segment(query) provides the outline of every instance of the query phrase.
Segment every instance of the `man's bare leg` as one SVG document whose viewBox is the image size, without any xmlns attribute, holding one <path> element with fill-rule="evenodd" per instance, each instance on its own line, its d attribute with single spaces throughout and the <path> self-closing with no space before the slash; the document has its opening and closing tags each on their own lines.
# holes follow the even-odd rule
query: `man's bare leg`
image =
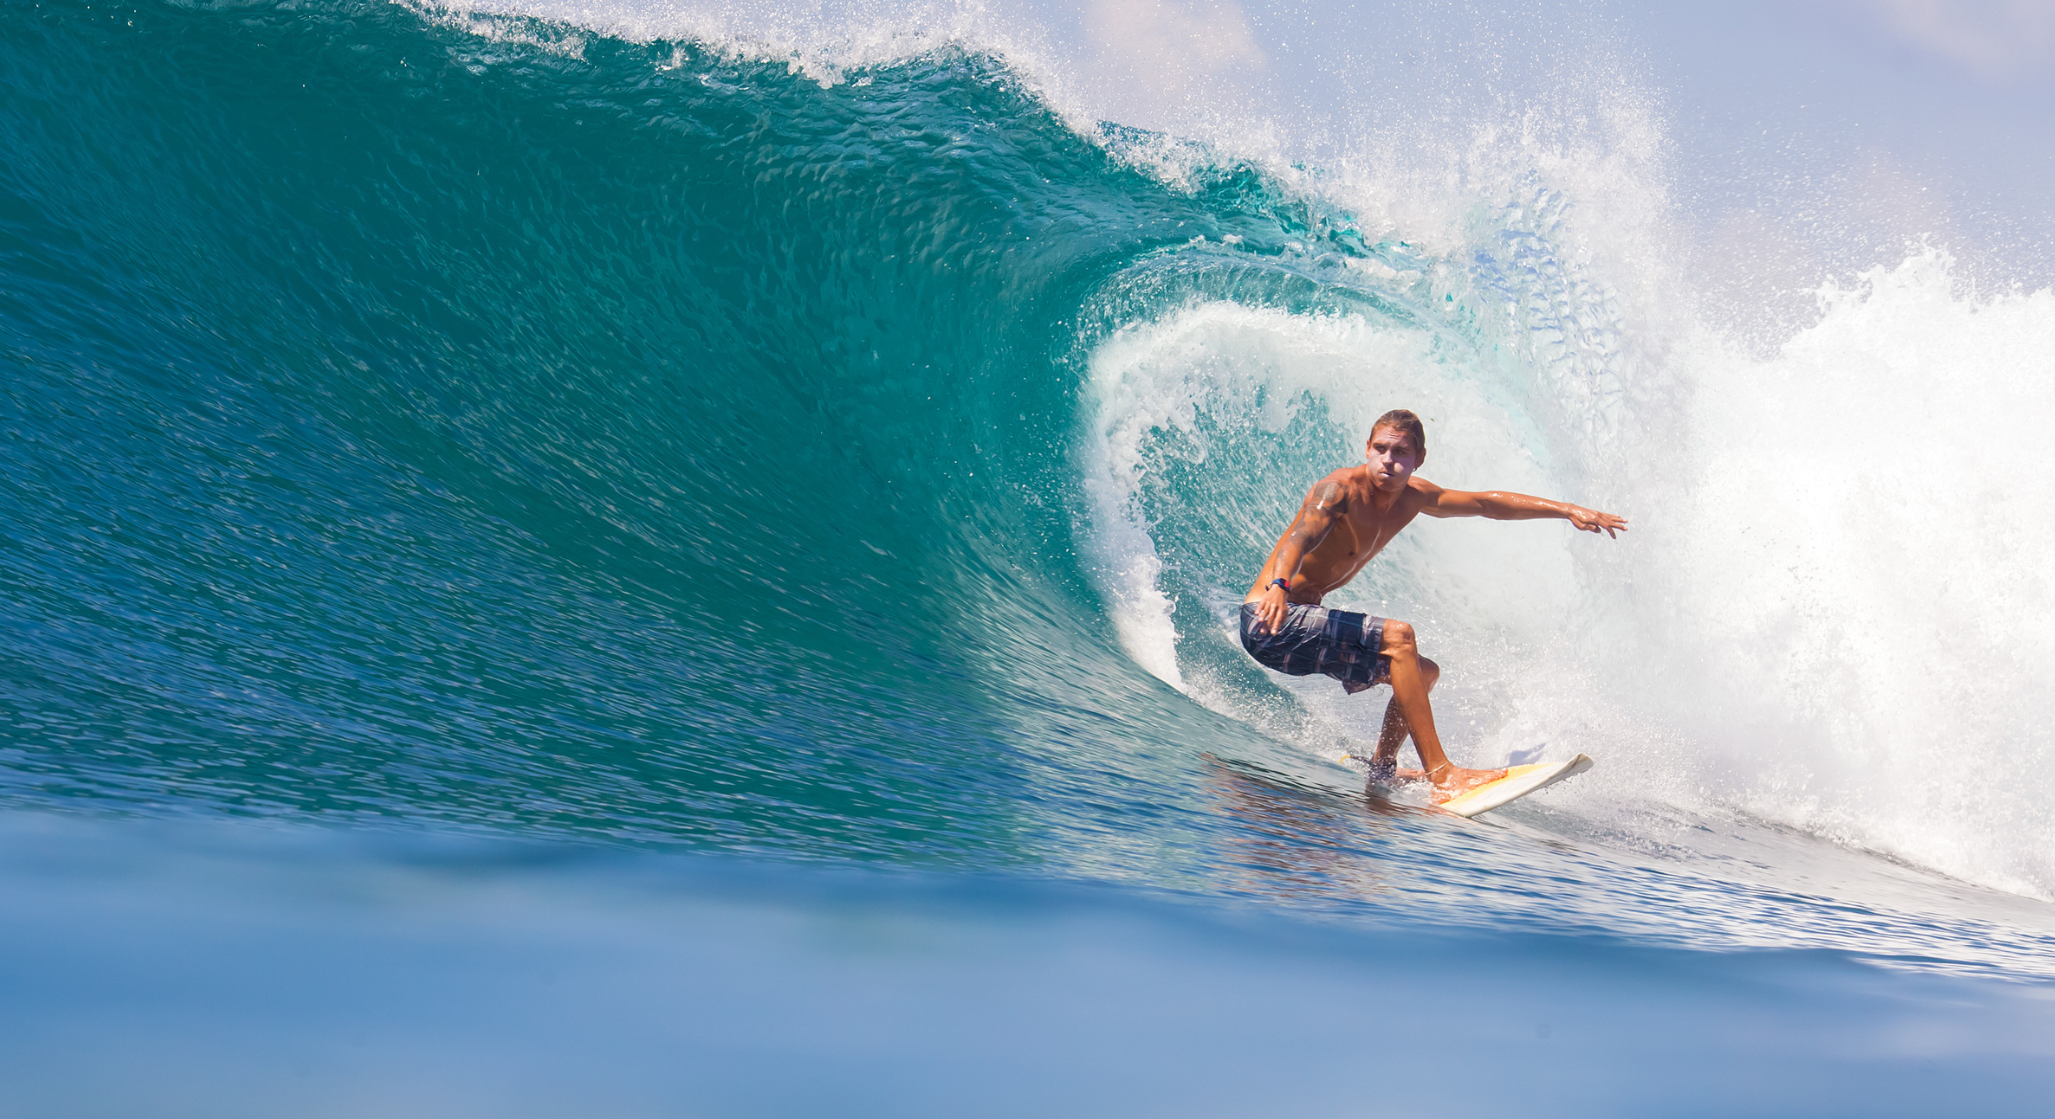
<svg viewBox="0 0 2055 1119">
<path fill-rule="evenodd" d="M 1425 771 L 1418 769 L 1400 769 L 1397 765 L 1398 751 L 1408 738 L 1409 730 L 1395 697 L 1387 706 L 1372 765 L 1373 774 L 1379 773 L 1401 780 L 1426 780 Z M 1439 678 L 1439 666 L 1429 658 L 1421 657 L 1420 662 L 1427 689 L 1431 693 Z"/>
<path fill-rule="evenodd" d="M 1471 788 L 1504 777 L 1506 770 L 1475 770 L 1454 766 L 1446 757 L 1435 729 L 1427 692 L 1439 675 L 1438 666 L 1419 656 L 1412 626 L 1402 621 L 1386 621 L 1382 652 L 1390 657 L 1390 674 L 1393 698 L 1387 712 L 1376 755 L 1380 763 L 1388 758 L 1394 762 L 1403 731 L 1410 734 L 1428 779 L 1434 783 L 1437 801 L 1444 800 Z M 1402 726 L 1394 728 L 1394 714 Z"/>
</svg>

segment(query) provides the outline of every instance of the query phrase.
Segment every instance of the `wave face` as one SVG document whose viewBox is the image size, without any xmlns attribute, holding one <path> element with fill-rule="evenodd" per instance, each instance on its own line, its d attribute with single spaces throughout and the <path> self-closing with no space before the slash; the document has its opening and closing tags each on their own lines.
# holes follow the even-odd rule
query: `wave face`
<svg viewBox="0 0 2055 1119">
<path fill-rule="evenodd" d="M 690 45 L 580 39 L 537 25 L 532 41 L 493 41 L 383 5 L 201 12 L 146 6 L 9 13 L 9 65 L 32 108 L 9 116 L 11 439 L 8 447 L 15 796 L 32 801 L 114 800 L 163 810 L 361 815 L 905 859 L 1029 860 L 1049 817 L 1025 809 L 1024 786 L 1073 802 L 1063 826 L 1090 826 L 1085 759 L 1224 731 L 1118 653 L 1074 550 L 1071 448 L 1090 307 L 1136 259 L 1238 229 L 1263 246 L 1283 239 L 1282 202 L 1249 170 L 1225 170 L 1199 192 L 1174 191 L 1065 127 L 990 60 L 949 52 L 836 87 Z"/>
<path fill-rule="evenodd" d="M 1938 248 L 1822 292 L 1818 320 L 1766 353 L 1697 321 L 1687 262 L 1665 259 L 1663 190 L 1641 163 L 1536 156 L 1531 135 L 1508 135 L 1410 218 L 1337 179 L 1135 129 L 1076 126 L 1020 68 L 971 45 L 938 46 L 828 74 L 722 43 L 359 3 L 194 8 L 60 3 L 0 9 L 0 54 L 15 106 L 0 116 L 0 350 L 9 359 L 0 494 L 9 672 L 0 682 L 5 800 L 18 808 L 354 821 L 819 859 L 1019 869 L 1297 905 L 1581 927 L 1723 944 L 1848 944 L 2034 967 L 2046 944 L 2007 907 L 1876 931 L 1788 893 L 1838 850 L 1846 889 L 1903 900 L 1918 866 L 2032 898 L 2055 894 L 2044 773 L 1990 784 L 2047 756 L 2043 678 L 2055 654 L 2046 571 L 2046 473 L 2033 468 L 2055 297 L 1966 293 Z M 1448 673 L 1436 707 L 1460 758 L 1588 751 L 1604 764 L 1514 825 L 1599 846 L 1491 852 L 1425 814 L 1367 815 L 1335 752 L 1374 733 L 1379 706 L 1257 670 L 1231 641 L 1230 611 L 1311 479 L 1355 459 L 1370 418 L 1397 405 L 1428 417 L 1432 479 L 1563 496 L 1635 519 L 1619 543 L 1541 525 L 1423 524 L 1336 601 L 1415 621 Z M 1469 893 L 1512 860 L 1580 884 L 1571 900 Z M 1663 859 L 1742 879 L 1710 901 Z M 1685 934 L 1657 914 L 1686 894 L 1707 917 Z"/>
</svg>

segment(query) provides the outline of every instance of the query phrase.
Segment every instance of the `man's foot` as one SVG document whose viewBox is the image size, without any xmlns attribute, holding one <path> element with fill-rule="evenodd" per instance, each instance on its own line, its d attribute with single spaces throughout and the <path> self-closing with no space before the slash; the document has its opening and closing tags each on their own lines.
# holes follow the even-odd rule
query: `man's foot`
<svg viewBox="0 0 2055 1119">
<path fill-rule="evenodd" d="M 1434 803 L 1439 804 L 1478 787 L 1506 777 L 1508 772 L 1504 769 L 1490 770 L 1467 769 L 1451 765 L 1447 765 L 1433 772 L 1430 776 L 1435 786 L 1433 796 Z"/>
</svg>

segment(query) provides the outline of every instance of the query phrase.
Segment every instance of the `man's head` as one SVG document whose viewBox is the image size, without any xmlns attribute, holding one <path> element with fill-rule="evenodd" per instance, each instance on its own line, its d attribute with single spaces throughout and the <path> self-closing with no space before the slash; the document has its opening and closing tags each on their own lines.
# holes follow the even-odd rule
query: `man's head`
<svg viewBox="0 0 2055 1119">
<path fill-rule="evenodd" d="M 1413 472 L 1424 462 L 1425 448 L 1424 425 L 1416 414 L 1406 409 L 1396 409 L 1383 414 L 1374 424 L 1366 446 L 1366 458 L 1375 488 L 1388 493 L 1403 489 Z"/>
</svg>

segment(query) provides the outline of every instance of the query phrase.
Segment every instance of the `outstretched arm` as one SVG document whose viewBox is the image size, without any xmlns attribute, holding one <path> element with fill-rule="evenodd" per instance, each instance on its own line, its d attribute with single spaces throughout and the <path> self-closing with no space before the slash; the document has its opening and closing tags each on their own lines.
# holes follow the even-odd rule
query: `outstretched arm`
<svg viewBox="0 0 2055 1119">
<path fill-rule="evenodd" d="M 1272 583 L 1276 578 L 1295 583 L 1303 558 L 1321 543 L 1347 509 L 1346 489 L 1331 480 L 1323 480 L 1310 490 L 1294 520 L 1280 539 L 1259 575 L 1259 586 L 1265 587 L 1257 612 L 1257 621 L 1270 632 L 1276 632 L 1284 621 L 1288 600 L 1287 590 Z"/>
<path fill-rule="evenodd" d="M 1569 520 L 1579 531 L 1604 532 L 1613 537 L 1628 527 L 1625 518 L 1571 504 L 1522 494 L 1499 491 L 1473 492 L 1445 490 L 1417 478 L 1413 484 L 1427 495 L 1420 512 L 1433 517 L 1458 517 L 1479 516 L 1499 520 L 1518 520 L 1551 518 Z"/>
</svg>

